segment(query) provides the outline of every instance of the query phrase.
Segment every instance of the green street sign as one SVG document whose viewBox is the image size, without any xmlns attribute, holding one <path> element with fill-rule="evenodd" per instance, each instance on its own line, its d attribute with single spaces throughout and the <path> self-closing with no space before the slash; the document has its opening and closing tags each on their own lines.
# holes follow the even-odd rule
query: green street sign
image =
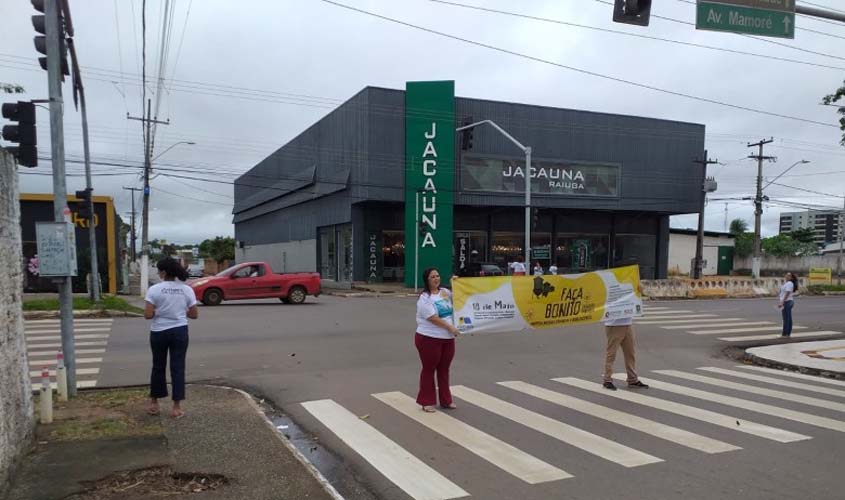
<svg viewBox="0 0 845 500">
<path fill-rule="evenodd" d="M 794 0 L 698 0 L 696 24 L 697 29 L 786 38 L 794 38 L 795 24 L 795 7 Z"/>
</svg>

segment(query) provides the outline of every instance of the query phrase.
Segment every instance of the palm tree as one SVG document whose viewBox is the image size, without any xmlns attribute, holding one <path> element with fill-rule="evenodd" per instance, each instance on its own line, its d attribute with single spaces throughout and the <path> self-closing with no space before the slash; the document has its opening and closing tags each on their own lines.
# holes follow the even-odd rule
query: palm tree
<svg viewBox="0 0 845 500">
<path fill-rule="evenodd" d="M 738 236 L 744 234 L 748 229 L 748 223 L 742 219 L 738 218 L 731 221 L 729 231 L 731 235 Z"/>
</svg>

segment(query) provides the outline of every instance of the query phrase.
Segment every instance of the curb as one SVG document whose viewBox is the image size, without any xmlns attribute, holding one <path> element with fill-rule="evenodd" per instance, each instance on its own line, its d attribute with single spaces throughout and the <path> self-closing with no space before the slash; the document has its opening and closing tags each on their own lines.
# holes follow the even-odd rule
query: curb
<svg viewBox="0 0 845 500">
<path fill-rule="evenodd" d="M 143 317 L 143 314 L 126 311 L 108 310 L 95 309 L 93 310 L 77 310 L 73 311 L 73 318 L 98 318 L 121 317 Z M 25 320 L 36 319 L 57 319 L 61 317 L 60 311 L 23 311 L 23 315 Z"/>
<path fill-rule="evenodd" d="M 762 358 L 756 355 L 745 352 L 743 359 L 756 365 L 787 371 L 795 371 L 804 374 L 839 380 L 845 380 L 845 372 L 833 372 L 825 370 L 780 362 Z"/>
</svg>

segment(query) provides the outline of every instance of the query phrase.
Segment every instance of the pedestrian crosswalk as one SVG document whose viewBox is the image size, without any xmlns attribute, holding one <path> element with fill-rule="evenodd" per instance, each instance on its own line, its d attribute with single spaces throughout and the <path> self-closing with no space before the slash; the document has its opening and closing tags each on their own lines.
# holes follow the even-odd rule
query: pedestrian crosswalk
<svg viewBox="0 0 845 500">
<path fill-rule="evenodd" d="M 74 341 L 76 360 L 76 370 L 77 388 L 91 388 L 96 386 L 99 378 L 100 369 L 106 349 L 113 322 L 111 318 L 95 319 L 75 318 L 74 323 Z M 25 321 L 25 334 L 31 379 L 34 391 L 41 387 L 42 379 L 42 369 L 49 369 L 52 388 L 56 387 L 55 379 L 58 353 L 62 347 L 61 338 L 60 320 L 55 319 Z"/>
<path fill-rule="evenodd" d="M 496 382 L 496 395 L 463 384 L 451 387 L 459 410 L 424 413 L 411 396 L 397 390 L 369 395 L 387 407 L 373 425 L 333 400 L 304 401 L 303 408 L 383 477 L 415 500 L 471 496 L 472 482 L 462 472 L 474 469 L 468 464 L 445 468 L 429 446 L 460 447 L 470 452 L 462 460 L 485 460 L 514 480 L 532 485 L 566 480 L 578 476 L 579 453 L 586 453 L 610 464 L 635 470 L 646 469 L 677 456 L 647 440 L 634 447 L 615 433 L 611 436 L 602 435 L 607 422 L 679 447 L 686 454 L 703 453 L 702 457 L 746 450 L 753 451 L 755 439 L 787 444 L 809 440 L 825 431 L 845 432 L 845 418 L 832 418 L 833 412 L 845 412 L 845 383 L 759 367 L 739 366 L 730 368 L 702 367 L 695 370 L 653 370 L 654 377 L 640 378 L 652 388 L 609 391 L 599 383 L 568 376 L 533 382 L 514 380 Z M 480 410 L 548 438 L 539 449 L 536 442 L 494 426 L 476 427 Z M 556 408 L 586 416 L 573 422 L 555 412 Z M 672 425 L 659 420 L 662 413 L 674 415 Z M 748 414 L 762 414 L 761 421 L 744 418 Z M 735 440 L 743 434 L 749 437 L 739 446 Z M 446 439 L 448 443 L 430 439 L 433 435 Z M 683 386 L 666 379 L 681 379 Z M 526 396 L 536 403 L 526 406 Z M 624 379 L 624 374 L 614 374 L 614 378 Z M 556 455 L 556 448 L 567 451 Z"/>
<path fill-rule="evenodd" d="M 667 331 L 680 331 L 694 335 L 709 336 L 715 336 L 720 340 L 726 342 L 739 342 L 777 339 L 781 337 L 782 325 L 777 321 L 751 320 L 738 317 L 722 317 L 717 313 L 698 313 L 693 311 L 662 306 L 646 306 L 645 315 L 635 321 L 636 325 L 652 325 Z M 844 334 L 842 331 L 813 329 L 803 325 L 794 325 L 791 338 L 824 337 Z"/>
</svg>

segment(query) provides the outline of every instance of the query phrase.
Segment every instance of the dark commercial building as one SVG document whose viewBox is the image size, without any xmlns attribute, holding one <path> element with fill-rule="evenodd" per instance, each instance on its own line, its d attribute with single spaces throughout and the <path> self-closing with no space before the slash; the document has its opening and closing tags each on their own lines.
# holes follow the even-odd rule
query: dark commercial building
<svg viewBox="0 0 845 500">
<path fill-rule="evenodd" d="M 554 261 L 562 273 L 573 273 L 639 263 L 642 278 L 664 278 L 667 272 L 670 215 L 697 212 L 702 196 L 703 170 L 692 161 L 704 155 L 705 126 L 698 124 L 486 100 L 454 97 L 454 82 L 409 82 L 405 91 L 367 87 L 236 180 L 234 215 L 237 260 L 267 260 L 281 272 L 318 271 L 326 281 L 402 281 L 413 286 L 416 271 L 435 265 L 445 277 L 472 263 L 494 263 L 503 268 L 524 254 L 525 208 L 525 175 L 531 175 L 531 257 L 545 268 Z M 455 132 L 458 126 L 489 119 L 532 150 L 531 170 L 526 174 L 524 153 L 488 123 L 477 126 L 469 133 Z"/>
</svg>

